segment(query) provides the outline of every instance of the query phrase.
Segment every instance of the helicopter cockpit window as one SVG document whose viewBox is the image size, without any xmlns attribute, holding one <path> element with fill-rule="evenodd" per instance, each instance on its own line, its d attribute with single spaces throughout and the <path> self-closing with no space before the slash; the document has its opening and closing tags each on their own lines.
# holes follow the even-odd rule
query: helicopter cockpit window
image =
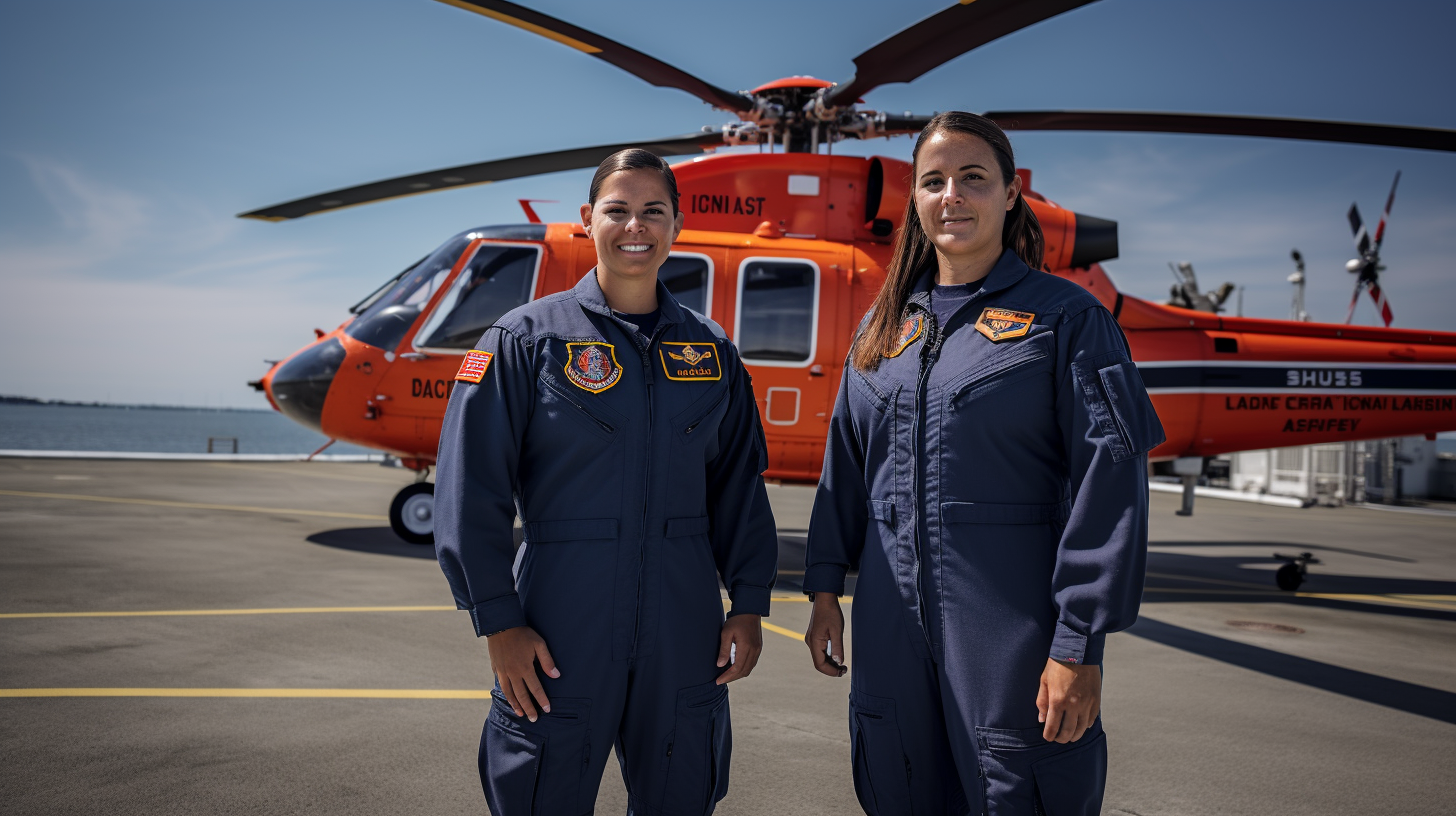
<svg viewBox="0 0 1456 816">
<path fill-rule="evenodd" d="M 430 255 L 409 269 L 389 291 L 374 300 L 363 313 L 346 327 L 345 333 L 361 342 L 389 351 L 393 351 L 425 306 L 443 284 L 461 253 L 471 240 L 467 237 L 460 236 L 446 243 Z"/>
<path fill-rule="evenodd" d="M 484 331 L 507 312 L 527 302 L 534 288 L 540 250 L 534 246 L 517 246 L 487 243 L 480 246 L 416 338 L 416 348 L 471 349 L 476 345 Z"/>
<path fill-rule="evenodd" d="M 808 261 L 768 258 L 756 258 L 745 261 L 740 270 L 735 338 L 743 360 L 760 365 L 805 366 L 814 358 L 818 303 L 818 266 Z"/>
<path fill-rule="evenodd" d="M 672 254 L 660 268 L 658 275 L 659 279 L 682 306 L 705 316 L 709 314 L 712 269 L 711 262 L 707 257 L 699 255 Z"/>
</svg>

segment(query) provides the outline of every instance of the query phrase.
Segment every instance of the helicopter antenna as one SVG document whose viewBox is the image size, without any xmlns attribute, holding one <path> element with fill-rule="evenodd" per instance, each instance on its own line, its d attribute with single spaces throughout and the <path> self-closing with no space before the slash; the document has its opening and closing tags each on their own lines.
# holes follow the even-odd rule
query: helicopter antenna
<svg viewBox="0 0 1456 816">
<path fill-rule="evenodd" d="M 1291 250 L 1291 257 L 1296 265 L 1296 271 L 1287 278 L 1288 282 L 1294 285 L 1294 292 L 1290 320 L 1298 322 L 1309 322 L 1310 317 L 1305 308 L 1305 289 L 1306 281 L 1304 260 L 1299 250 L 1296 248 Z"/>
</svg>

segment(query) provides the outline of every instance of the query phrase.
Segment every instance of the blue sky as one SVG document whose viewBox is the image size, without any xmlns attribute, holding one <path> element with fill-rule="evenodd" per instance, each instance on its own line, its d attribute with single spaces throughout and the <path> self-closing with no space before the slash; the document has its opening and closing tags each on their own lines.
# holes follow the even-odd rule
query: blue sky
<svg viewBox="0 0 1456 816">
<path fill-rule="evenodd" d="M 235 213 L 312 193 L 411 172 L 545 150 L 679 134 L 730 120 L 683 92 L 655 87 L 564 46 L 430 0 L 298 0 L 21 3 L 0 1 L 0 284 L 0 393 L 67 399 L 245 406 L 264 404 L 244 383 L 310 339 L 313 327 L 333 328 L 358 298 L 461 228 L 523 221 L 516 198 L 559 199 L 538 208 L 548 220 L 572 219 L 591 173 L 576 171 L 385 203 L 279 224 L 237 220 Z M 1208 289 L 1227 279 L 1245 287 L 1245 314 L 1281 318 L 1289 313 L 1289 248 L 1300 247 L 1309 263 L 1308 307 L 1317 319 L 1342 321 L 1352 282 L 1342 265 L 1354 253 L 1343 214 L 1353 200 L 1373 223 L 1396 170 L 1405 171 L 1385 245 L 1386 285 L 1399 326 L 1456 331 L 1456 155 L 1396 149 L 1214 137 L 1029 132 L 1013 136 L 1020 165 L 1034 170 L 1034 188 L 1074 210 L 1120 221 L 1122 257 L 1106 265 L 1124 292 L 1161 301 L 1171 281 L 1167 261 L 1190 260 Z M 1168 110 L 1318 118 L 1456 128 L 1456 50 L 1449 46 L 1456 14 L 1447 3 L 1103 0 L 975 50 L 909 84 L 886 85 L 866 96 L 866 107 L 892 111 L 1055 109 Z M 746 88 L 793 73 L 844 80 L 854 54 L 947 5 L 946 0 L 733 3 L 537 0 L 530 6 L 615 39 L 724 87 Z M 844 152 L 907 157 L 910 139 L 839 147 Z M 1376 320 L 1367 300 L 1356 320 Z"/>
</svg>

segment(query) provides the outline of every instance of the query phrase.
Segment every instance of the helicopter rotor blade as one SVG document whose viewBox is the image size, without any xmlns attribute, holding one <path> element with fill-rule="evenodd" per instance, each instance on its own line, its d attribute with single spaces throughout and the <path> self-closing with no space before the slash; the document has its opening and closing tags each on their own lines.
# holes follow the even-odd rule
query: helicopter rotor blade
<svg viewBox="0 0 1456 816">
<path fill-rule="evenodd" d="M 854 58 L 855 75 L 828 91 L 824 101 L 827 106 L 850 105 L 861 96 L 880 85 L 910 81 L 962 54 L 1001 37 L 1096 0 L 961 0 L 958 4 L 931 16 L 878 43 Z"/>
<path fill-rule="evenodd" d="M 754 108 L 754 100 L 746 95 L 718 87 L 654 58 L 602 36 L 525 7 L 502 0 L 437 0 L 443 3 L 505 23 L 571 47 L 614 65 L 658 87 L 673 87 L 687 92 L 716 107 L 736 112 L 747 112 Z"/>
<path fill-rule="evenodd" d="M 1369 285 L 1368 290 L 1383 320 L 1385 326 L 1388 328 L 1391 324 L 1393 320 L 1393 313 L 1389 304 L 1378 282 L 1372 281 Z"/>
<path fill-rule="evenodd" d="M 1361 291 L 1365 284 L 1364 278 L 1357 278 L 1351 301 L 1347 312 L 1347 316 L 1345 322 L 1347 325 L 1352 323 L 1353 318 L 1358 302 Z"/>
<path fill-rule="evenodd" d="M 1351 227 L 1357 249 L 1362 259 L 1370 252 L 1370 240 L 1362 219 L 1359 213 L 1357 204 L 1353 204 L 1347 213 L 1347 217 Z"/>
<path fill-rule="evenodd" d="M 1182 113 L 1082 111 L 1019 111 L 1015 112 L 992 112 L 985 114 L 1004 129 L 1144 132 L 1247 136 L 1336 142 L 1456 152 L 1456 131 L 1430 128 L 1298 119 Z"/>
<path fill-rule="evenodd" d="M 886 136 L 913 134 L 919 133 L 933 117 L 912 115 L 886 115 L 883 120 L 882 127 L 877 129 L 877 135 Z"/>
<path fill-rule="evenodd" d="M 270 221 L 282 221 L 331 210 L 427 192 L 457 188 L 528 176 L 596 166 L 605 158 L 620 150 L 631 148 L 646 149 L 660 156 L 693 155 L 723 144 L 722 134 L 714 130 L 650 141 L 621 143 L 527 155 L 455 167 L 379 181 L 333 191 L 240 214 L 238 217 Z"/>
<path fill-rule="evenodd" d="M 1400 171 L 1397 171 L 1381 218 L 1375 236 L 1375 246 L 1377 253 L 1383 242 L 1383 237 L 1386 224 L 1390 214 L 1396 189 L 1401 175 Z"/>
</svg>

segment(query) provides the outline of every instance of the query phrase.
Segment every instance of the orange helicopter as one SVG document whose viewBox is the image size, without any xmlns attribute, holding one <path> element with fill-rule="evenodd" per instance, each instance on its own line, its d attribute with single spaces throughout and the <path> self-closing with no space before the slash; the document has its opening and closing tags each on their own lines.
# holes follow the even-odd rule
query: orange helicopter
<svg viewBox="0 0 1456 816">
<path fill-rule="evenodd" d="M 725 90 L 604 37 L 515 4 L 496 0 L 440 0 L 589 53 L 655 85 L 679 88 L 738 116 L 738 122 L 664 140 L 596 146 L 455 167 L 351 187 L 246 213 L 240 217 L 277 221 L 408 195 L 596 165 L 617 150 L 640 146 L 664 156 L 695 156 L 674 166 L 687 223 L 659 277 L 682 303 L 725 326 L 754 378 L 770 459 L 768 478 L 811 483 L 819 477 L 830 412 L 853 330 L 881 286 L 909 191 L 909 163 L 891 158 L 832 155 L 836 141 L 918 133 L 929 117 L 861 110 L 858 97 L 881 84 L 910 81 L 970 49 L 1094 0 L 980 0 L 953 6 L 890 37 L 855 58 L 856 75 L 838 84 L 801 76 L 777 80 L 742 93 Z M 1117 223 L 1063 209 L 1031 188 L 1031 172 L 1021 168 L 1025 194 L 1046 235 L 1045 270 L 1083 285 L 1112 312 L 1124 330 L 1167 435 L 1154 460 L 1206 457 L 1233 451 L 1456 430 L 1456 333 L 1244 318 L 1155 303 L 1118 292 L 1099 263 L 1118 256 Z M 596 264 L 594 247 L 579 223 L 541 223 L 524 199 L 528 223 L 462 231 L 350 309 L 353 317 L 273 367 L 253 385 L 284 415 L 329 437 L 390 452 L 420 475 L 392 501 L 390 524 L 404 540 L 432 542 L 433 488 L 426 480 L 436 454 L 443 416 L 460 358 L 500 315 L 532 299 L 567 289 Z M 1456 131 L 1337 122 L 1191 114 L 1047 111 L 986 113 L 1006 129 L 1168 132 L 1287 138 L 1456 151 Z M 1384 217 L 1373 247 L 1367 236 L 1351 269 L 1383 306 L 1377 282 Z M 725 145 L 759 145 L 760 152 L 700 156 Z"/>
</svg>

